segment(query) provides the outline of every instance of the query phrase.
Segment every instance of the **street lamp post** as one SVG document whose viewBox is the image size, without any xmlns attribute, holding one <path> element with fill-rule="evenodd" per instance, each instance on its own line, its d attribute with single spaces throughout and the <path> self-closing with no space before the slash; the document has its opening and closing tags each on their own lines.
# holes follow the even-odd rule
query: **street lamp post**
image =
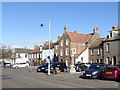
<svg viewBox="0 0 120 90">
<path fill-rule="evenodd" d="M 50 19 L 49 21 L 49 28 L 48 26 L 49 32 L 49 55 L 48 68 L 48 75 L 50 75 L 50 30 L 51 26 L 50 28 L 51 24 Z"/>
<path fill-rule="evenodd" d="M 50 75 L 50 33 L 51 23 L 49 19 L 48 25 L 49 37 L 49 53 L 48 60 L 49 58 L 48 63 L 48 75 Z M 44 26 L 42 22 L 40 26 Z"/>
</svg>

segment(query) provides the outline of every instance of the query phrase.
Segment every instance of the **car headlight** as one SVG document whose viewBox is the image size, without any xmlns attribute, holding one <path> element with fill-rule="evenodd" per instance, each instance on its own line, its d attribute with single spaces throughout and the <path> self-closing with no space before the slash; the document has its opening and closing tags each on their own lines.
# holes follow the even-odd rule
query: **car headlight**
<svg viewBox="0 0 120 90">
<path fill-rule="evenodd" d="M 98 71 L 95 71 L 91 74 L 94 75 L 98 73 Z"/>
<path fill-rule="evenodd" d="M 52 67 L 51 69 L 53 69 Z"/>
<path fill-rule="evenodd" d="M 40 68 L 43 69 L 45 68 Z"/>
</svg>

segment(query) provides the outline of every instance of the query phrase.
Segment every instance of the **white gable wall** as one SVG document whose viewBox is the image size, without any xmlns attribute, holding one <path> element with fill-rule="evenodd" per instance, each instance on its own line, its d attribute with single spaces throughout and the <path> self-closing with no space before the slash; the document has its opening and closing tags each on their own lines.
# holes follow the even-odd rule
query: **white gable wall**
<svg viewBox="0 0 120 90">
<path fill-rule="evenodd" d="M 29 60 L 28 55 L 27 53 L 16 53 L 16 58 L 15 63 L 19 63 L 28 61 Z M 20 58 L 18 58 L 18 54 L 20 54 Z M 24 56 L 27 54 L 27 57 Z"/>
<path fill-rule="evenodd" d="M 89 53 L 88 47 L 82 54 L 78 56 L 78 57 L 75 61 L 75 63 L 79 62 L 88 63 L 88 62 L 89 55 L 88 57 Z M 82 58 L 83 60 L 84 61 L 81 60 Z"/>
</svg>

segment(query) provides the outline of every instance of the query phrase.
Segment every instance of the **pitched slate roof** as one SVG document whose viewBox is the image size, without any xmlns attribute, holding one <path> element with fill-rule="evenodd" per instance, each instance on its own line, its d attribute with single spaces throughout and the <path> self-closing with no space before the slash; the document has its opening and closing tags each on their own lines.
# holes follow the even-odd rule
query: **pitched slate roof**
<svg viewBox="0 0 120 90">
<path fill-rule="evenodd" d="M 74 42 L 75 42 L 83 43 L 88 42 L 86 41 L 90 39 L 92 35 L 90 34 L 82 34 L 75 32 L 67 32 L 68 35 L 71 41 Z"/>
<path fill-rule="evenodd" d="M 15 48 L 15 53 L 30 53 L 31 51 L 31 49 L 21 48 Z"/>
<path fill-rule="evenodd" d="M 90 48 L 93 47 L 97 47 L 101 44 L 104 39 L 105 41 L 105 38 L 99 38 L 94 41 L 93 42 L 92 44 L 91 42 Z"/>
</svg>

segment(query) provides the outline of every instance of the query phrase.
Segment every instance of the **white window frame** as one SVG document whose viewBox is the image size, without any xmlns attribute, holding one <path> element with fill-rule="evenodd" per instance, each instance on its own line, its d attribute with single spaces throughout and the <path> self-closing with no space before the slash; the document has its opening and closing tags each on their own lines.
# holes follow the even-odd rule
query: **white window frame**
<svg viewBox="0 0 120 90">
<path fill-rule="evenodd" d="M 58 49 L 58 45 L 54 46 L 57 48 L 55 49 Z"/>
<path fill-rule="evenodd" d="M 39 53 L 37 53 L 37 58 L 39 58 Z"/>
<path fill-rule="evenodd" d="M 101 48 L 97 49 L 97 54 L 100 55 L 101 53 L 101 49 L 99 49 Z"/>
<path fill-rule="evenodd" d="M 94 49 L 91 49 L 91 55 L 94 55 Z"/>
<path fill-rule="evenodd" d="M 69 39 L 66 39 L 66 45 L 69 45 Z"/>
<path fill-rule="evenodd" d="M 72 48 L 72 53 L 75 54 L 76 54 L 76 48 Z"/>
<path fill-rule="evenodd" d="M 63 46 L 63 40 L 61 40 L 61 46 Z"/>
<path fill-rule="evenodd" d="M 105 49 L 106 52 L 109 52 L 110 48 L 110 44 L 106 44 Z"/>
<path fill-rule="evenodd" d="M 66 48 L 66 55 L 69 55 L 69 50 L 70 49 Z"/>
<path fill-rule="evenodd" d="M 58 53 L 56 53 L 56 56 L 58 56 Z"/>
</svg>

